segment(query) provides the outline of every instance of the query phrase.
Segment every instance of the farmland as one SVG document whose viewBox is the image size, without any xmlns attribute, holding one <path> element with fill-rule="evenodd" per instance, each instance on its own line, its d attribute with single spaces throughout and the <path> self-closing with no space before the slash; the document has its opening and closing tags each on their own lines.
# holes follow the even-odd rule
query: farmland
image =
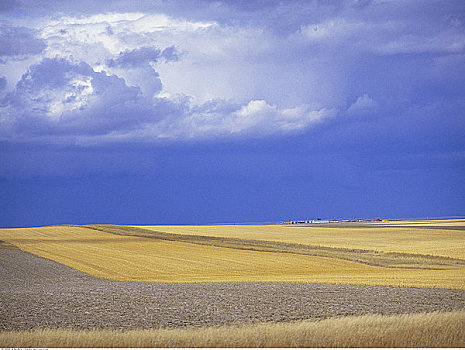
<svg viewBox="0 0 465 350">
<path fill-rule="evenodd" d="M 384 325 L 401 323 L 398 314 L 410 314 L 401 319 L 422 334 L 448 334 L 449 342 L 443 341 L 437 344 L 454 346 L 464 343 L 463 334 L 458 331 L 464 323 L 465 297 L 465 222 L 460 220 L 438 221 L 296 226 L 272 225 L 169 226 L 68 225 L 0 230 L 0 345 L 6 346 L 11 339 L 33 339 L 23 345 L 30 347 L 40 344 L 55 344 L 60 347 L 63 343 L 39 343 L 40 339 L 70 339 L 68 345 L 90 344 L 85 339 L 102 339 L 102 344 L 112 347 L 134 345 L 134 339 L 147 339 L 141 346 L 160 346 L 172 344 L 180 346 L 214 344 L 252 346 L 279 344 L 268 338 L 257 344 L 256 333 L 283 334 L 282 339 L 296 339 L 292 329 L 301 329 L 303 334 L 314 334 L 303 337 L 300 346 L 350 345 L 349 336 L 342 336 L 347 342 L 330 342 L 322 329 L 326 327 L 343 327 L 336 332 L 342 335 L 347 324 L 357 324 L 353 331 L 365 333 L 369 323 Z M 364 345 L 377 344 L 421 344 L 436 344 L 431 340 L 418 340 L 396 343 L 387 335 L 377 343 L 365 341 Z M 217 335 L 221 333 L 236 334 L 243 342 L 222 343 Z M 317 321 L 326 320 L 333 323 L 321 327 Z M 359 315 L 375 315 L 373 319 L 359 319 Z M 166 328 L 166 333 L 154 332 L 159 327 Z M 291 342 L 281 346 L 299 346 Z M 53 335 L 48 329 L 59 329 Z M 392 325 L 389 331 L 398 332 Z"/>
<path fill-rule="evenodd" d="M 148 229 L 171 233 L 181 234 L 230 237 L 244 239 L 269 240 L 283 242 L 352 249 L 371 249 L 387 252 L 398 252 L 418 254 L 427 254 L 465 259 L 465 220 L 431 220 L 429 221 L 393 221 L 377 223 L 344 223 L 312 225 L 233 225 L 211 226 L 142 226 Z"/>
<path fill-rule="evenodd" d="M 237 226 L 169 226 L 133 227 L 109 225 L 63 226 L 0 230 L 0 238 L 26 251 L 58 262 L 97 277 L 121 281 L 170 282 L 284 282 L 333 283 L 396 286 L 454 288 L 465 288 L 465 227 L 463 221 L 457 221 L 453 227 L 457 229 L 434 228 L 435 222 L 428 228 L 405 225 L 401 227 L 369 225 L 362 227 L 329 226 L 325 227 L 294 227 L 275 225 Z"/>
</svg>

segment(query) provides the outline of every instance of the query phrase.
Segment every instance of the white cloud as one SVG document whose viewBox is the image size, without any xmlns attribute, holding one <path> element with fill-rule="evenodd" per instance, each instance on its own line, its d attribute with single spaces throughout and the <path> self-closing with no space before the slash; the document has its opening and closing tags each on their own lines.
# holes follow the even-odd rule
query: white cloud
<svg viewBox="0 0 465 350">
<path fill-rule="evenodd" d="M 40 38 L 48 44 L 43 57 L 49 58 L 62 57 L 74 63 L 85 62 L 97 71 L 104 71 L 123 77 L 129 85 L 140 87 L 144 93 L 150 96 L 162 89 L 156 65 L 140 62 L 130 67 L 122 67 L 116 64 L 109 64 L 126 52 L 152 48 L 161 50 L 174 47 L 179 49 L 180 55 L 184 51 L 192 53 L 202 49 L 202 44 L 199 39 L 204 31 L 217 25 L 213 22 L 209 22 L 178 20 L 162 14 L 125 13 L 110 13 L 89 16 L 75 17 L 65 17 L 43 24 L 40 28 Z M 178 90 L 174 92 L 184 94 L 189 91 Z M 185 79 L 192 79 L 187 75 Z M 220 42 L 219 36 L 216 41 Z"/>
<path fill-rule="evenodd" d="M 348 112 L 353 113 L 357 113 L 369 111 L 376 107 L 377 105 L 375 101 L 366 94 L 363 94 L 365 95 L 359 97 L 347 110 Z"/>
<path fill-rule="evenodd" d="M 42 25 L 39 37 L 48 44 L 43 56 L 54 61 L 57 56 L 76 66 L 85 61 L 93 71 L 87 77 L 75 76 L 57 89 L 42 89 L 40 98 L 31 98 L 42 102 L 40 109 L 48 118 L 57 121 L 56 130 L 69 129 L 69 124 L 79 129 L 79 114 L 84 122 L 97 125 L 89 120 L 89 113 L 101 110 L 96 106 L 110 106 L 109 93 L 100 93 L 94 88 L 97 71 L 106 76 L 115 75 L 124 79 L 126 86 L 140 89 L 139 103 L 142 107 L 132 113 L 127 109 L 127 115 L 141 113 L 144 123 L 126 130 L 116 126 L 104 132 L 101 128 L 97 133 L 99 138 L 113 139 L 142 138 L 152 139 L 167 138 L 174 139 L 245 135 L 251 136 L 293 132 L 304 129 L 326 117 L 333 115 L 335 111 L 318 107 L 310 107 L 305 103 L 294 101 L 295 107 L 280 107 L 281 101 L 275 97 L 283 84 L 289 84 L 283 75 L 278 80 L 269 74 L 278 68 L 273 61 L 274 40 L 279 40 L 259 28 L 223 27 L 213 22 L 190 21 L 174 19 L 165 15 L 136 13 L 124 14 L 112 13 L 78 17 L 63 17 Z M 175 49 L 181 60 L 160 59 L 167 48 Z M 160 115 L 159 104 L 166 106 L 170 111 Z M 262 91 L 262 99 L 254 99 L 258 90 Z M 219 101 L 218 106 L 212 109 L 212 101 Z M 119 105 L 128 104 L 122 99 L 117 101 Z M 270 90 L 262 90 L 265 85 L 270 85 Z M 94 120 L 103 120 L 101 115 Z M 85 139 L 90 142 L 91 136 Z M 256 75 L 261 70 L 263 74 Z"/>
<path fill-rule="evenodd" d="M 66 52 L 72 54 L 74 58 L 88 61 L 90 59 L 107 59 L 109 55 L 114 56 L 124 51 L 152 45 L 158 47 L 171 45 L 175 36 L 180 36 L 214 26 L 215 22 L 196 22 L 181 20 L 177 20 L 162 14 L 125 13 L 110 13 L 77 18 L 73 17 L 64 17 L 44 24 L 39 28 L 42 39 L 48 41 L 48 56 L 63 55 L 63 46 L 59 48 L 58 44 L 65 44 Z M 89 57 L 89 53 L 84 50 L 84 45 L 90 45 L 101 44 L 107 51 L 105 57 L 101 56 L 103 52 L 92 52 L 93 57 Z"/>
<path fill-rule="evenodd" d="M 205 105 L 193 106 L 182 114 L 175 115 L 145 124 L 142 128 L 129 131 L 125 130 L 116 131 L 100 137 L 98 142 L 121 141 L 133 139 L 144 140 L 202 140 L 221 137 L 233 138 L 238 137 L 251 137 L 286 134 L 302 131 L 336 115 L 337 111 L 333 109 L 310 110 L 306 105 L 291 109 L 279 109 L 275 106 L 271 106 L 262 100 L 252 100 L 248 104 L 238 107 L 229 105 L 223 101 L 210 102 Z M 96 142 L 88 137 L 80 137 L 78 142 L 86 144 Z"/>
<path fill-rule="evenodd" d="M 74 78 L 70 80 L 65 89 L 60 90 L 48 101 L 49 105 L 47 114 L 53 118 L 60 118 L 65 112 L 74 111 L 84 107 L 90 104 L 90 99 L 94 91 L 92 85 L 90 76 L 76 75 Z"/>
<path fill-rule="evenodd" d="M 300 131 L 335 115 L 337 110 L 319 109 L 315 110 L 306 105 L 290 108 L 280 108 L 263 100 L 252 100 L 243 105 L 220 100 L 213 100 L 200 105 L 192 103 L 191 99 L 184 97 L 161 98 L 162 94 L 155 98 L 143 94 L 139 87 L 129 87 L 124 80 L 104 72 L 97 72 L 85 63 L 75 64 L 63 59 L 45 59 L 39 64 L 31 67 L 28 73 L 23 76 L 13 92 L 7 95 L 8 107 L 0 121 L 5 140 L 13 137 L 17 140 L 44 140 L 50 137 L 57 141 L 85 144 L 92 144 L 110 141 L 127 141 L 131 140 L 150 141 L 165 139 L 179 140 L 192 139 L 196 140 L 220 137 L 255 137 Z"/>
<path fill-rule="evenodd" d="M 273 132 L 285 132 L 305 129 L 309 126 L 320 122 L 324 119 L 335 115 L 337 111 L 333 110 L 322 109 L 317 111 L 312 111 L 306 106 L 300 106 L 295 108 L 283 109 L 279 109 L 275 106 L 271 106 L 263 100 L 252 100 L 247 105 L 242 107 L 239 111 L 232 116 L 229 128 L 232 133 L 241 132 L 245 130 L 254 128 L 258 132 L 268 133 Z"/>
</svg>

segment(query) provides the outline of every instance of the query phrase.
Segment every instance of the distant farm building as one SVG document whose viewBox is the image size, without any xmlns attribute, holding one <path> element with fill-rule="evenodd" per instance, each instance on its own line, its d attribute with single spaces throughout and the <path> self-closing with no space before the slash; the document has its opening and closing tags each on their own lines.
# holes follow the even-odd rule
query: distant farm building
<svg viewBox="0 0 465 350">
<path fill-rule="evenodd" d="M 339 222 L 336 220 L 337 221 L 331 220 L 332 221 L 326 220 L 316 219 L 318 220 L 299 220 L 291 221 L 288 223 L 293 224 L 318 224 L 322 223 Z"/>
</svg>

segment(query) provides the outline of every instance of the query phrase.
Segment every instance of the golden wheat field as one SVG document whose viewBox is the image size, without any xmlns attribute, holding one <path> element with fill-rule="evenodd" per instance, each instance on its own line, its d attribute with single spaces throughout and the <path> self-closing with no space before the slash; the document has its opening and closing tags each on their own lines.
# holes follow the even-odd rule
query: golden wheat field
<svg viewBox="0 0 465 350">
<path fill-rule="evenodd" d="M 97 277 L 122 281 L 177 282 L 304 282 L 450 288 L 465 289 L 465 224 L 463 220 L 416 222 L 396 222 L 355 226 L 290 226 L 280 225 L 156 226 L 133 227 L 108 225 L 60 226 L 0 230 L 0 240 L 8 242 L 25 251 L 59 262 Z"/>
<path fill-rule="evenodd" d="M 172 329 L 119 331 L 111 330 L 92 330 L 51 329 L 0 333 L 0 344 L 4 347 L 51 347 L 55 348 L 76 347 L 120 348 L 129 347 L 200 347 L 204 348 L 215 347 L 363 347 L 463 347 L 465 343 L 465 312 L 451 312 L 447 313 L 437 313 L 389 316 L 371 315 L 330 319 L 317 322 L 303 321 L 304 322 L 213 327 L 197 329 Z"/>
<path fill-rule="evenodd" d="M 434 220 L 424 221 L 391 221 L 378 223 L 348 224 L 333 224 L 327 225 L 323 224 L 307 226 L 295 225 L 234 225 L 212 226 L 141 226 L 148 229 L 178 234 L 217 236 L 245 239 L 266 240 L 340 248 L 371 249 L 387 252 L 397 252 L 435 255 L 456 258 L 465 259 L 465 220 Z M 453 230 L 454 226 L 463 230 Z"/>
</svg>

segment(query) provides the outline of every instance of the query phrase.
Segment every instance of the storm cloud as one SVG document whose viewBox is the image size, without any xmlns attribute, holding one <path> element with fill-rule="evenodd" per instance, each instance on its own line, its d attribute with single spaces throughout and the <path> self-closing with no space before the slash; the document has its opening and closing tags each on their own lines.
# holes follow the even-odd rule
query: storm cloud
<svg viewBox="0 0 465 350">
<path fill-rule="evenodd" d="M 143 6 L 131 12 L 105 12 L 97 6 L 77 16 L 71 5 L 68 15 L 54 18 L 41 15 L 30 29 L 13 17 L 7 19 L 8 25 L 2 27 L 3 55 L 43 56 L 15 69 L 25 69 L 18 82 L 6 77 L 10 91 L 3 97 L 1 131 L 4 139 L 14 140 L 16 136 L 40 134 L 42 138 L 71 135 L 93 139 L 93 143 L 121 137 L 126 142 L 132 138 L 149 142 L 162 139 L 209 139 L 217 137 L 262 137 L 268 135 L 291 135 L 327 121 L 340 120 L 345 123 L 345 115 L 381 117 L 380 111 L 393 110 L 393 104 L 402 113 L 413 107 L 422 108 L 433 99 L 448 100 L 453 104 L 464 95 L 458 84 L 465 75 L 461 58 L 465 55 L 464 20 L 458 11 L 461 5 L 453 1 L 447 6 L 428 5 L 420 15 L 415 10 L 415 1 L 398 3 L 344 1 L 330 6 L 303 2 L 239 5 L 203 3 L 204 14 L 193 11 L 190 19 L 179 6 L 177 14 L 171 6 L 158 7 Z M 299 25 L 292 27 L 274 20 L 277 13 Z M 213 101 L 217 105 L 224 104 L 225 108 L 210 109 Z M 446 84 L 452 93 L 440 93 Z M 226 21 L 226 13 L 237 22 Z M 2 68 L 7 70 L 10 63 L 5 61 Z M 305 19 L 302 13 L 314 13 Z M 237 106 L 233 112 L 226 106 Z M 33 131 L 27 125 L 36 125 Z M 189 1 L 184 7 L 193 6 Z"/>
<path fill-rule="evenodd" d="M 37 35 L 35 30 L 30 28 L 17 26 L 0 25 L 0 56 L 14 56 L 27 55 L 40 54 L 46 47 L 46 43 L 35 35 Z"/>
<path fill-rule="evenodd" d="M 156 62 L 161 59 L 168 61 L 176 61 L 178 58 L 175 48 L 171 47 L 167 48 L 162 51 L 159 49 L 151 47 L 142 47 L 137 49 L 131 50 L 127 50 L 119 54 L 117 58 L 113 59 L 109 59 L 106 63 L 109 67 L 136 67 L 143 64 L 152 62 Z"/>
<path fill-rule="evenodd" d="M 442 1 L 429 0 L 251 1 L 93 1 L 3 1 L 0 7 L 0 186 L 3 203 L 0 219 L 8 225 L 24 225 L 26 213 L 32 213 L 29 224 L 76 222 L 77 212 L 81 221 L 140 223 L 202 223 L 226 221 L 286 220 L 295 215 L 334 216 L 434 216 L 463 214 L 465 193 L 465 2 L 460 0 Z M 41 208 L 30 203 L 41 202 Z"/>
</svg>

